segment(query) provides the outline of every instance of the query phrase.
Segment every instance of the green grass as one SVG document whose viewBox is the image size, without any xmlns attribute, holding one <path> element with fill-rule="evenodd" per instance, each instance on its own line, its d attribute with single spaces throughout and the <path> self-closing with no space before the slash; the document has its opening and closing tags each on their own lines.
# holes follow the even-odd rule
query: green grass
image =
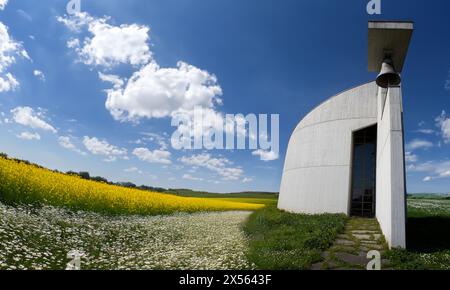
<svg viewBox="0 0 450 290">
<path fill-rule="evenodd" d="M 245 203 L 256 204 L 262 204 L 267 205 L 276 206 L 278 200 L 274 198 L 237 198 L 239 197 L 232 198 L 226 197 L 228 198 L 218 198 L 217 200 L 233 202 Z"/>
<path fill-rule="evenodd" d="M 197 197 L 220 198 L 248 198 L 255 199 L 253 198 L 265 199 L 269 199 L 278 200 L 278 193 L 266 192 L 248 192 L 226 193 L 214 193 L 202 191 L 196 191 L 188 189 L 168 189 L 167 193 L 180 196 L 187 197 Z"/>
<path fill-rule="evenodd" d="M 343 232 L 347 218 L 345 215 L 306 215 L 294 214 L 281 211 L 272 206 L 254 212 L 244 226 L 244 230 L 250 239 L 249 246 L 248 259 L 256 265 L 257 269 L 268 270 L 286 270 L 309 269 L 313 263 L 320 262 L 322 252 L 330 247 L 339 233 Z"/>
<path fill-rule="evenodd" d="M 440 199 L 436 198 L 426 199 L 409 198 L 408 203 L 407 244 L 407 250 L 395 249 L 387 253 L 387 257 L 391 260 L 392 265 L 396 269 L 412 270 L 421 269 L 434 270 L 443 269 L 450 270 L 450 200 Z"/>
</svg>

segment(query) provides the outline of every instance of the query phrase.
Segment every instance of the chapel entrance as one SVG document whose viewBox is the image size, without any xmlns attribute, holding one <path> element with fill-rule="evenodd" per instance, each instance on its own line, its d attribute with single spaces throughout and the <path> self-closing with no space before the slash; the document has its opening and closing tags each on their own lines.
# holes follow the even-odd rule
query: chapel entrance
<svg viewBox="0 0 450 290">
<path fill-rule="evenodd" d="M 353 150 L 352 173 L 351 204 L 351 216 L 363 217 L 368 218 L 373 218 L 375 215 L 376 189 L 376 174 L 377 140 L 377 125 L 376 125 L 357 131 L 353 133 Z"/>
</svg>

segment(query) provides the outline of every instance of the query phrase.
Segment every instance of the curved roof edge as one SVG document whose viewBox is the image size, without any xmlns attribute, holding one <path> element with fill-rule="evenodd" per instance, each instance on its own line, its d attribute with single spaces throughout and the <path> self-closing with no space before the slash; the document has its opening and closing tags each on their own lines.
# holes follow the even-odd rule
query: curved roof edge
<svg viewBox="0 0 450 290">
<path fill-rule="evenodd" d="M 294 131 L 295 132 L 302 123 L 309 115 L 313 113 L 317 110 L 322 106 L 331 100 L 349 92 L 356 89 L 366 86 L 370 84 L 375 83 L 375 81 L 371 81 L 364 83 L 344 90 L 323 101 L 306 114 L 298 123 Z"/>
</svg>

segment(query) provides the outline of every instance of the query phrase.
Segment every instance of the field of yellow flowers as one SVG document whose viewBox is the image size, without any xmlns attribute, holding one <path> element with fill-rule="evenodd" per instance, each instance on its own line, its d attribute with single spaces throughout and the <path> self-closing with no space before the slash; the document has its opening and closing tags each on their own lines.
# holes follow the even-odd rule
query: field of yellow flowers
<svg viewBox="0 0 450 290">
<path fill-rule="evenodd" d="M 255 210 L 263 207 L 263 205 L 202 198 L 181 197 L 172 195 L 126 188 L 99 182 L 85 180 L 75 176 L 58 173 L 32 165 L 0 157 L 0 200 L 6 203 L 39 204 L 63 207 L 74 210 L 80 210 L 111 214 L 144 215 L 162 215 L 183 212 L 189 213 L 200 212 L 243 210 Z"/>
</svg>

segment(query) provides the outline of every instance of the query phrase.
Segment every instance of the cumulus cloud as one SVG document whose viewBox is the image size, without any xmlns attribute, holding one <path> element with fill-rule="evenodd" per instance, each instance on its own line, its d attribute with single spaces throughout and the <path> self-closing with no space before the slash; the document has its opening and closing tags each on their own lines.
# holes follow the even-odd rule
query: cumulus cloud
<svg viewBox="0 0 450 290">
<path fill-rule="evenodd" d="M 57 130 L 51 125 L 44 120 L 45 116 L 41 109 L 36 112 L 32 107 L 18 107 L 10 111 L 13 115 L 13 120 L 18 124 L 29 127 L 35 129 L 40 129 L 45 131 L 49 131 L 56 134 Z"/>
<path fill-rule="evenodd" d="M 83 144 L 88 151 L 95 155 L 104 156 L 106 157 L 105 161 L 115 161 L 119 158 L 127 160 L 128 159 L 128 155 L 127 149 L 118 147 L 110 144 L 105 140 L 99 140 L 98 138 L 94 137 L 85 136 L 83 140 Z"/>
<path fill-rule="evenodd" d="M 198 106 L 208 108 L 213 108 L 216 100 L 223 93 L 217 82 L 217 78 L 208 72 L 183 62 L 178 62 L 177 68 L 161 68 L 156 62 L 151 62 L 133 74 L 124 87 L 117 87 L 118 81 L 115 82 L 115 88 L 107 91 L 107 96 L 106 107 L 115 119 L 121 121 L 136 121 L 143 118 L 161 118 L 168 117 L 181 110 L 191 111 Z"/>
<path fill-rule="evenodd" d="M 33 73 L 33 75 L 39 79 L 39 80 L 44 81 L 45 81 L 45 76 L 43 72 L 39 70 L 34 70 Z"/>
<path fill-rule="evenodd" d="M 426 140 L 418 139 L 414 139 L 414 140 L 410 142 L 406 145 L 406 149 L 409 151 L 413 151 L 419 149 L 426 149 L 430 148 L 434 146 L 432 142 Z"/>
<path fill-rule="evenodd" d="M 89 34 L 89 36 L 84 39 L 82 43 L 77 39 L 72 39 L 68 44 L 69 47 L 74 49 L 78 55 L 80 61 L 87 65 L 110 68 L 119 64 L 130 64 L 135 66 L 148 63 L 152 57 L 148 43 L 149 39 L 149 27 L 135 24 L 115 26 L 108 24 L 109 18 L 95 18 L 84 12 L 72 16 L 58 17 L 58 21 L 64 24 L 71 30 L 78 32 L 86 27 Z"/>
<path fill-rule="evenodd" d="M 206 71 L 181 61 L 173 68 L 163 68 L 153 59 L 149 44 L 150 36 L 150 31 L 148 27 L 135 24 L 115 26 L 108 23 L 109 17 L 97 18 L 93 17 L 86 13 L 80 13 L 74 16 L 66 17 L 59 17 L 58 20 L 74 32 L 81 32 L 85 27 L 90 35 L 80 42 L 79 38 L 72 38 L 68 43 L 68 47 L 76 51 L 81 61 L 87 65 L 99 66 L 107 68 L 111 68 L 118 64 L 130 64 L 140 68 L 127 80 L 112 74 L 99 73 L 99 79 L 112 84 L 112 88 L 107 90 L 107 98 L 105 106 L 116 120 L 136 122 L 145 118 L 160 118 L 169 117 L 175 112 L 182 110 L 190 111 L 197 106 L 208 108 L 221 103 L 222 90 L 215 76 Z"/>
<path fill-rule="evenodd" d="M 66 149 L 77 153 L 84 156 L 87 155 L 86 152 L 83 151 L 76 147 L 73 143 L 70 136 L 60 136 L 58 139 L 58 141 L 59 145 Z"/>
<path fill-rule="evenodd" d="M 194 155 L 190 157 L 184 157 L 180 158 L 180 162 L 186 165 L 201 168 L 205 168 L 217 174 L 224 180 L 237 180 L 241 179 L 244 173 L 243 169 L 239 167 L 233 167 L 231 161 L 225 158 L 213 158 L 210 154 L 204 153 L 202 154 Z"/>
<path fill-rule="evenodd" d="M 279 158 L 279 154 L 273 151 L 269 151 L 263 150 L 260 149 L 253 152 L 252 151 L 252 155 L 257 156 L 259 156 L 262 161 L 273 161 L 278 159 Z"/>
<path fill-rule="evenodd" d="M 30 141 L 33 140 L 40 140 L 41 138 L 41 137 L 38 133 L 24 132 L 20 133 L 22 134 L 17 135 L 17 138 L 24 140 Z"/>
<path fill-rule="evenodd" d="M 446 113 L 444 110 L 441 115 L 436 118 L 436 123 L 439 128 L 440 128 L 442 137 L 443 137 L 444 141 L 446 144 L 450 143 L 450 118 L 448 118 Z"/>
<path fill-rule="evenodd" d="M 1 21 L 0 24 L 0 93 L 5 92 L 12 91 L 19 87 L 19 83 L 12 74 L 6 71 L 10 66 L 16 62 L 16 56 L 22 57 L 28 59 L 30 59 L 26 51 L 22 47 L 21 43 L 15 41 L 9 34 L 7 25 L 6 27 Z M 0 8 L 4 6 L 8 2 L 3 2 L 3 6 L 0 1 Z"/>
<path fill-rule="evenodd" d="M 144 161 L 149 163 L 166 164 L 171 164 L 171 159 L 170 161 L 171 154 L 169 151 L 163 150 L 156 150 L 152 151 L 146 148 L 137 148 L 133 150 L 133 155 L 135 155 L 139 160 Z"/>
</svg>

